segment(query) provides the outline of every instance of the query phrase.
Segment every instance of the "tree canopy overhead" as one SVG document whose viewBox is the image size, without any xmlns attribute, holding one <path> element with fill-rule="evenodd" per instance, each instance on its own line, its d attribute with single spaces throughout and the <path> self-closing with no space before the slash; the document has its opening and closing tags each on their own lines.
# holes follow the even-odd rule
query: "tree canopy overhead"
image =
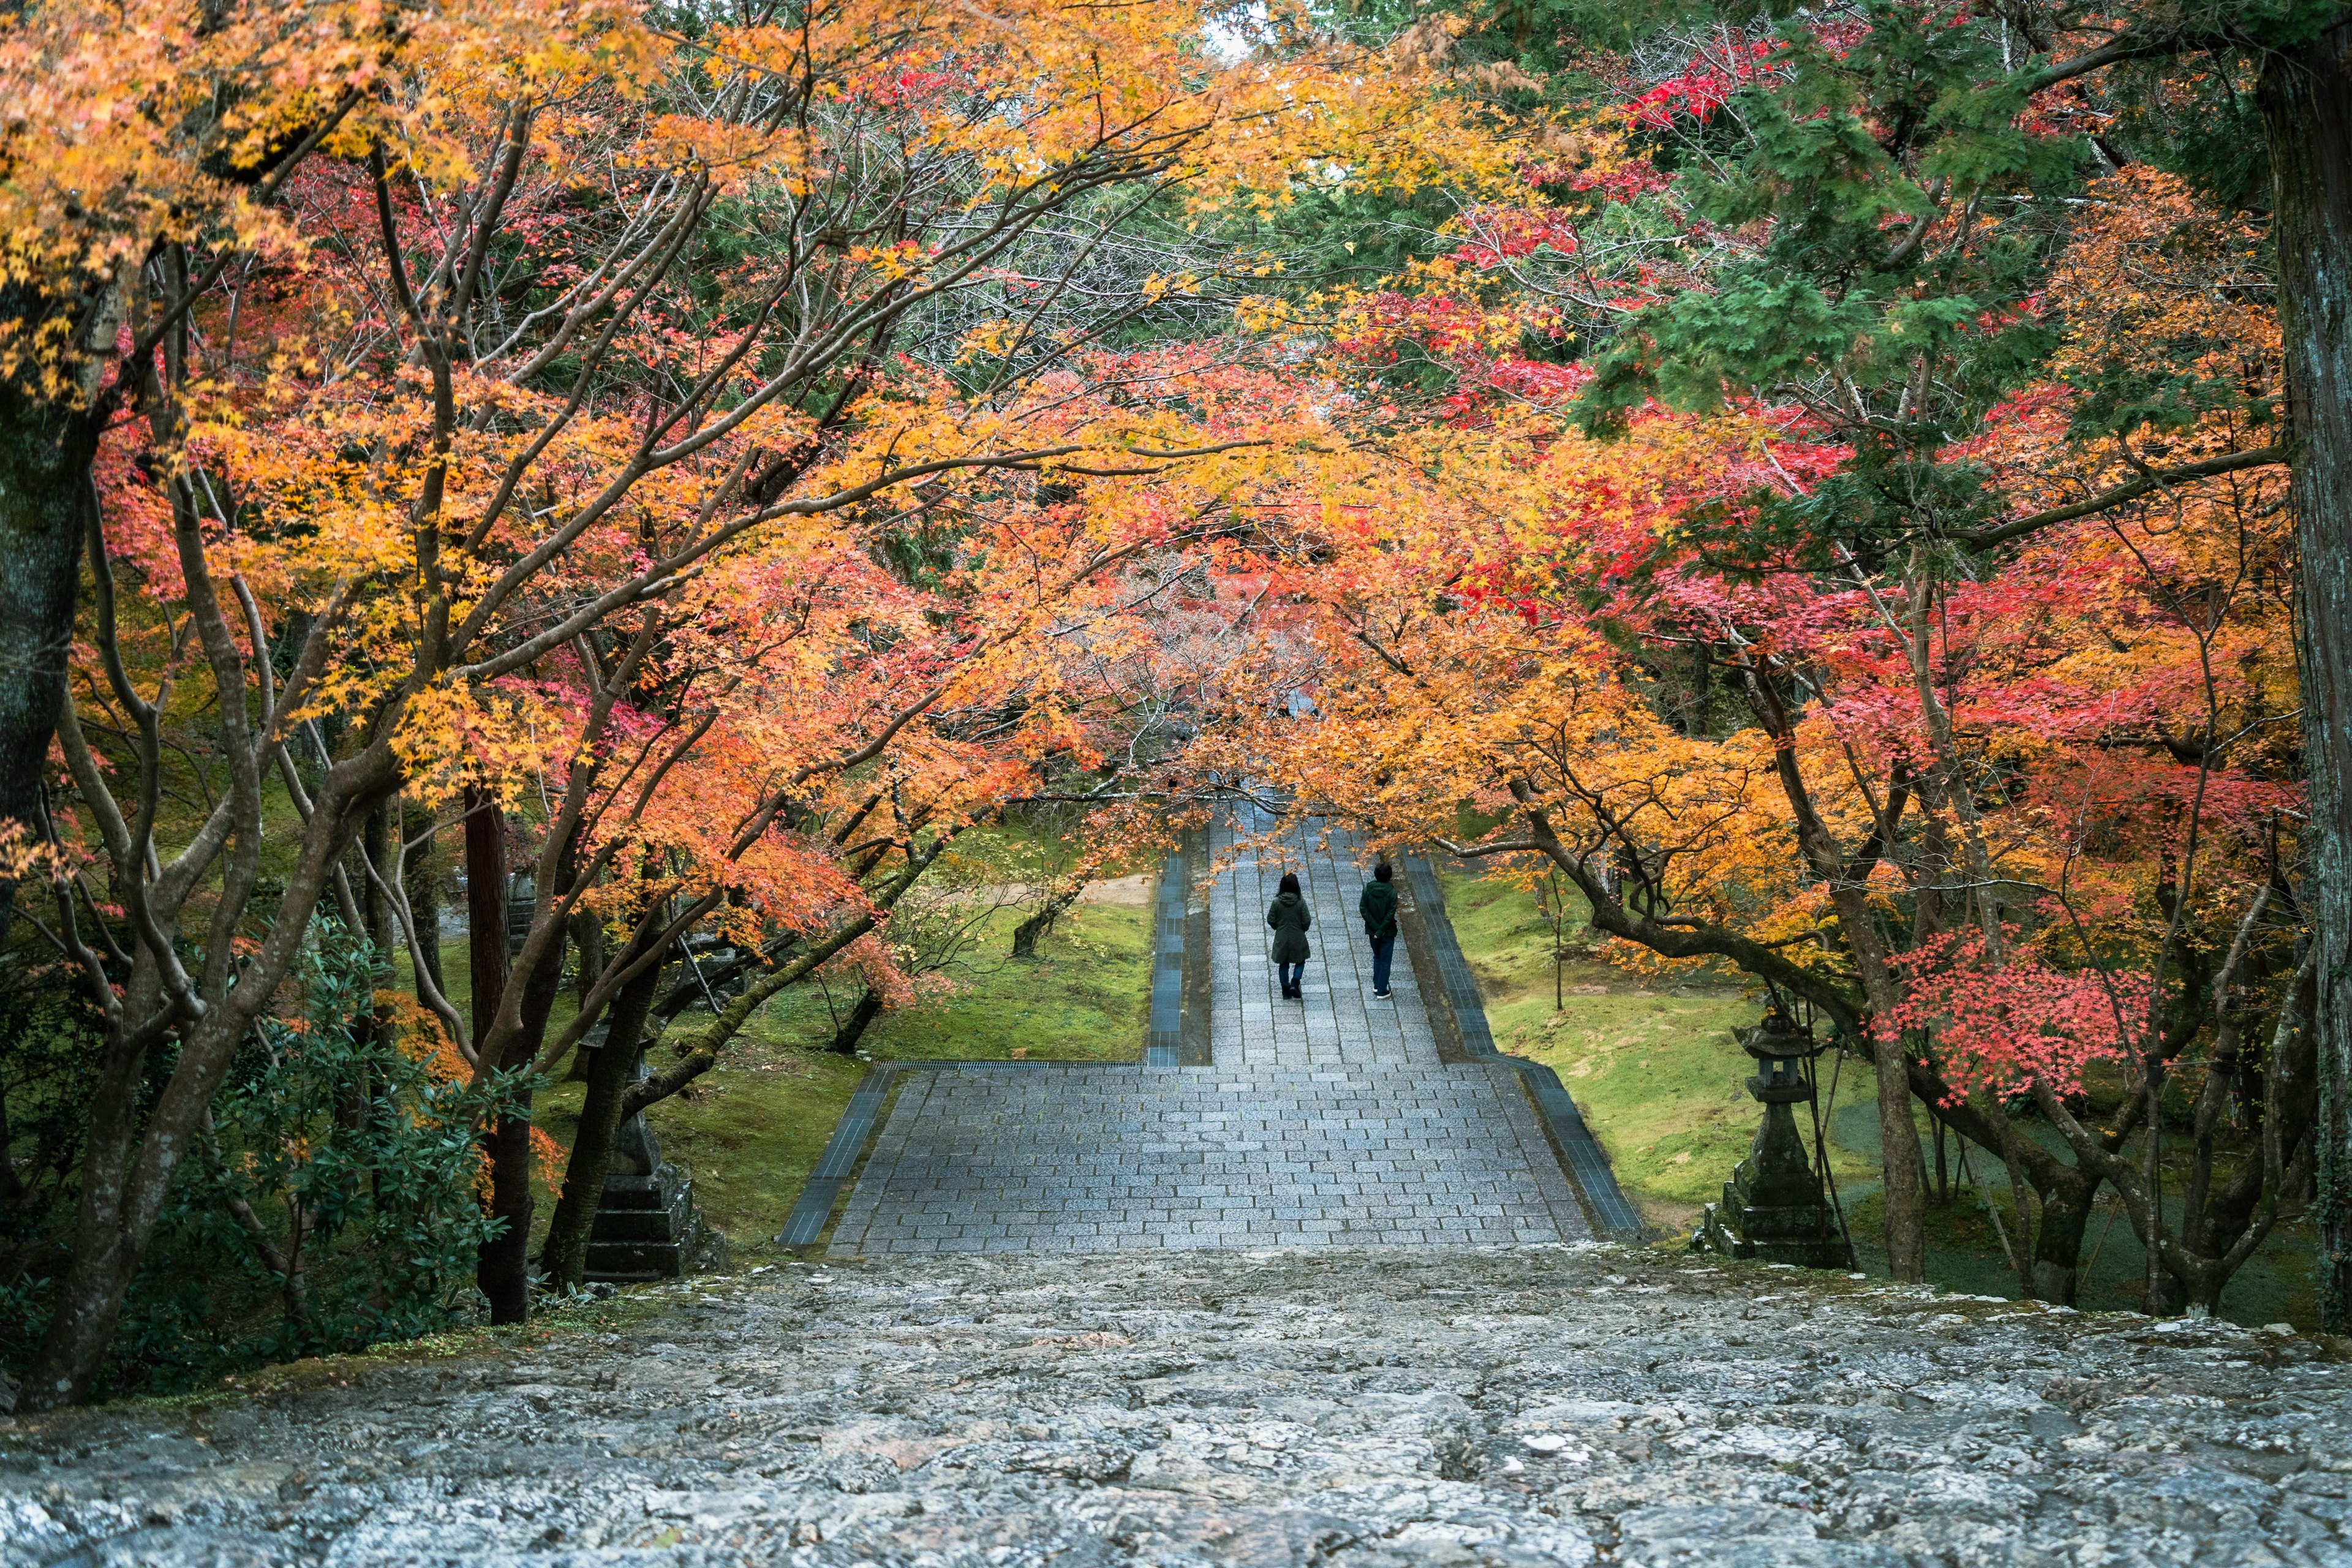
<svg viewBox="0 0 2352 1568">
<path fill-rule="evenodd" d="M 311 1079 L 250 1071 L 256 1042 L 336 1037 L 339 1061 L 433 1061 L 370 1080 L 484 1156 L 466 1241 L 494 1313 L 527 1313 L 532 1150 L 568 1168 L 543 1265 L 571 1282 L 619 1121 L 718 1068 L 753 1010 L 812 976 L 855 975 L 886 1006 L 917 962 L 893 913 L 960 843 L 1045 805 L 1084 817 L 1091 866 L 1247 792 L 1411 846 L 1565 875 L 1628 965 L 1703 966 L 1804 1002 L 1876 1068 L 1893 1268 L 1920 1269 L 1918 1100 L 2011 1169 L 2024 1292 L 2071 1299 L 2091 1201 L 2112 1186 L 2148 1247 L 2150 1306 L 2208 1305 L 2281 1221 L 2318 1197 L 2332 1312 L 2352 1310 L 2352 900 L 2341 711 L 2347 379 L 2329 371 L 2352 206 L 2338 5 L 2081 6 L 2059 0 L 1250 6 L 834 0 L 796 5 L 128 0 L 0 15 L 0 954 L 71 1012 L 89 1093 L 68 1152 L 10 1152 L 5 1186 L 55 1200 L 21 1228 L 18 1274 L 48 1279 L 25 1397 L 54 1404 L 101 1388 L 124 1300 L 206 1150 Z M 740 991 L 635 1077 L 690 945 L 725 947 Z M 327 1331 L 295 1284 L 304 1222 L 245 1192 L 236 1221 L 283 1281 L 296 1339 Z M 575 1146 L 541 1149 L 530 1096 L 578 1047 L 595 1060 Z M 473 938 L 465 1009 L 442 969 L 439 903 L 461 858 Z M 399 975 L 321 968 L 328 922 Z"/>
</svg>

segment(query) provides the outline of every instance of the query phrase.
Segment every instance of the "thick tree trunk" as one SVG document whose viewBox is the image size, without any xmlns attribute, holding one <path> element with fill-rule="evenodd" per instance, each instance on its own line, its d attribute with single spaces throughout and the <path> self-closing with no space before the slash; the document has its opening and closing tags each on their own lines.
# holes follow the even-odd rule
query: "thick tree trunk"
<svg viewBox="0 0 2352 1568">
<path fill-rule="evenodd" d="M 37 835 L 41 782 L 62 698 L 74 622 L 79 565 L 95 501 L 90 475 L 99 433 L 95 423 L 52 402 L 32 400 L 0 383 L 0 824 L 16 821 Z M 14 905 L 14 883 L 0 879 L 0 940 L 5 938 Z"/>
<path fill-rule="evenodd" d="M 614 999 L 604 1045 L 585 1052 L 587 1087 L 575 1138 L 542 1254 L 542 1274 L 551 1289 L 578 1287 L 584 1276 L 585 1247 L 609 1171 L 617 1131 L 624 1118 L 623 1103 L 643 1046 L 644 1026 L 659 990 L 662 966 L 655 963 L 622 988 Z"/>
<path fill-rule="evenodd" d="M 509 975 L 509 949 L 507 924 L 508 868 L 502 813 L 495 799 L 469 788 L 467 795 L 467 813 L 463 821 L 467 877 L 467 900 L 472 1031 L 477 1047 L 489 1037 L 500 997 Z"/>
<path fill-rule="evenodd" d="M 2065 1175 L 2040 1188 L 2040 1211 L 2024 1283 L 2030 1298 L 2053 1305 L 2074 1306 L 2079 1289 L 2079 1261 L 2095 1197 L 2102 1183 L 2095 1177 L 2069 1167 Z"/>
<path fill-rule="evenodd" d="M 2028 1138 L 2015 1135 L 2013 1124 L 2011 1144 L 2012 1181 L 2021 1181 L 2040 1199 L 2040 1214 L 2020 1283 L 2025 1296 L 2054 1304 L 2072 1306 L 2080 1289 L 2082 1244 L 2102 1178 L 2078 1162 L 2071 1163 Z M 1911 1063 L 1908 1080 L 1913 1095 L 1931 1107 L 1937 1128 L 1956 1142 L 1963 1160 L 1970 1142 L 1991 1152 L 2002 1142 L 2000 1125 L 1971 1102 L 1947 1104 L 1954 1090 L 1931 1068 Z"/>
<path fill-rule="evenodd" d="M 1901 1040 L 1873 1040 L 1873 1051 L 1879 1087 L 1877 1097 L 1883 1147 L 1883 1173 L 1885 1183 L 1885 1240 L 1892 1279 L 1916 1283 L 1925 1279 L 1923 1159 L 1907 1088 L 1906 1054 Z"/>
<path fill-rule="evenodd" d="M 2304 700 L 2304 744 L 2313 795 L 2306 842 L 2307 894 L 2321 948 L 2315 1030 L 2322 1102 L 2318 1176 L 2322 1327 L 2352 1333 L 2352 20 L 2345 20 L 2300 48 L 2275 53 L 2265 65 L 2260 87 L 2274 180 L 2274 238 L 2279 268 L 2301 589 L 2299 652 Z"/>
<path fill-rule="evenodd" d="M 478 1282 L 491 1303 L 493 1322 L 520 1322 L 528 1318 L 530 1307 L 529 1239 L 534 1213 L 530 1156 L 531 1092 L 525 1087 L 511 1100 L 511 1113 L 499 1118 L 491 1131 L 492 1215 L 508 1222 L 499 1236 L 483 1244 L 478 1261 Z M 546 1023 L 560 988 L 563 942 L 559 936 L 541 963 L 528 975 L 520 1003 L 522 1026 L 503 1056 L 502 1067 L 509 1070 L 526 1067 L 533 1060 L 543 1039 Z"/>
<path fill-rule="evenodd" d="M 51 1321 L 24 1380 L 20 1404 L 25 1408 L 54 1408 L 85 1398 L 110 1345 L 125 1292 L 137 1268 L 147 1237 L 129 1231 L 124 1223 L 131 1200 L 129 1158 L 136 1139 L 136 1091 L 144 1073 L 145 1051 L 110 1042 L 99 1081 L 92 1088 L 91 1122 L 82 1152 L 75 1246 L 65 1274 L 53 1292 Z"/>
<path fill-rule="evenodd" d="M 827 1048 L 835 1054 L 853 1054 L 864 1034 L 882 1009 L 882 997 L 878 992 L 869 987 L 861 995 L 848 1018 L 843 1022 Z"/>
<path fill-rule="evenodd" d="M 1873 1030 L 1871 1047 L 1876 1072 L 1885 1196 L 1885 1239 L 1892 1278 L 1899 1281 L 1920 1282 L 1925 1275 L 1924 1160 L 1913 1112 L 1909 1059 L 1902 1039 L 1881 1037 Z M 1853 954 L 1874 1012 L 1882 1015 L 1892 1009 L 1896 998 L 1874 911 L 1859 888 L 1833 888 L 1831 900 Z"/>
<path fill-rule="evenodd" d="M 503 816 L 494 798 L 469 790 L 465 830 L 472 1033 L 478 1048 L 491 1037 L 496 1015 L 509 979 L 508 874 Z M 488 1129 L 485 1142 L 491 1168 L 490 1215 L 505 1223 L 500 1234 L 480 1245 L 476 1280 L 488 1300 L 493 1322 L 521 1322 L 528 1315 L 527 1244 L 530 1215 L 528 1121 L 502 1115 Z"/>
</svg>

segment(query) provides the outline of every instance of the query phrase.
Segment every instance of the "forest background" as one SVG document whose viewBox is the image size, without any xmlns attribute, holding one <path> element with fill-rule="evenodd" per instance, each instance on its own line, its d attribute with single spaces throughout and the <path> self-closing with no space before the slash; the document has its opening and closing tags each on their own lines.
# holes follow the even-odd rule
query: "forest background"
<svg viewBox="0 0 2352 1568">
<path fill-rule="evenodd" d="M 855 997 L 835 1045 L 928 985 L 975 907 L 1016 886 L 1032 942 L 1085 883 L 1239 793 L 1569 892 L 1614 963 L 1743 978 L 1876 1071 L 1889 1268 L 1919 1277 L 1925 1187 L 1916 1106 L 2005 1170 L 2019 1290 L 2071 1301 L 2094 1201 L 2112 1191 L 2144 1246 L 2150 1310 L 2204 1310 L 2284 1221 L 2316 1226 L 2323 1316 L 2352 1312 L 2352 937 L 2344 643 L 2352 627 L 2350 21 L 2336 4 L 1487 3 L 1279 6 L 268 0 L 124 0 L 0 13 L 0 521 L 12 564 L 0 594 L 0 1140 L 10 1375 L 29 1406 L 154 1385 L 174 1367 L 357 1347 L 479 1314 L 514 1322 L 583 1278 L 587 1224 L 625 1116 L 691 1089 L 772 1005 L 814 985 Z M 567 1148 L 537 1125 L 535 1096 L 579 1081 Z M 463 975 L 444 970 L 442 907 L 466 906 Z M 256 1286 L 268 1311 L 224 1312 L 222 1279 Z"/>
</svg>

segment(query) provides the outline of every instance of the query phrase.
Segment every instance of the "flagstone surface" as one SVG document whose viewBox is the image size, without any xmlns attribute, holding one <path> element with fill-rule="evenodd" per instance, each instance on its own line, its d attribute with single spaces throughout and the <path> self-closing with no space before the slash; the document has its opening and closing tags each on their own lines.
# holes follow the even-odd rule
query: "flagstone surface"
<svg viewBox="0 0 2352 1568">
<path fill-rule="evenodd" d="M 1313 1245 L 1420 1246 L 1555 1242 L 1589 1238 L 1591 1229 L 1516 1072 L 1502 1063 L 1442 1064 L 1419 982 L 1400 943 L 1387 1000 L 1371 995 L 1370 951 L 1355 907 L 1370 871 L 1353 838 L 1306 829 L 1261 844 L 1255 819 L 1222 823 L 1210 840 L 1217 877 L 1209 891 L 1212 1066 L 1201 1068 L 1031 1064 L 942 1065 L 898 1069 L 895 1102 L 831 1237 L 833 1254 L 1066 1252 Z M 1298 873 L 1315 915 L 1302 1000 L 1279 996 L 1264 916 L 1285 871 Z"/>
</svg>

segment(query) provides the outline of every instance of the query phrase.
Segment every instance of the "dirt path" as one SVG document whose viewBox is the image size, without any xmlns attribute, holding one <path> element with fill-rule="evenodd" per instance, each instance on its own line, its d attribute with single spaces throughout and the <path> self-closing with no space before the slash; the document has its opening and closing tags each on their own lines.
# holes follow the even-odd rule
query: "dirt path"
<svg viewBox="0 0 2352 1568">
<path fill-rule="evenodd" d="M 349 1387 L 67 1415 L 0 1428 L 0 1559 L 12 1563 L 146 1563 L 1184 1564 L 1725 1565 L 2352 1563 L 2352 1375 L 2315 1341 L 2213 1325 L 2081 1316 L 1617 1248 L 1546 1248 L 907 1258 L 803 1266 L 660 1294 L 658 1311 L 627 1332 L 565 1337 L 522 1352 L 353 1370 Z"/>
</svg>

